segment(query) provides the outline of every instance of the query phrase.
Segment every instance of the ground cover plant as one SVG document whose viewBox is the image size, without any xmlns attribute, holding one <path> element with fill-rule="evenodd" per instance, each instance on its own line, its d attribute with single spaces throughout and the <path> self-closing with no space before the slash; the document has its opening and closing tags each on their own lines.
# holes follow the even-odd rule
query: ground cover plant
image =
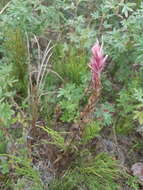
<svg viewBox="0 0 143 190">
<path fill-rule="evenodd" d="M 141 190 L 143 186 L 143 153 L 142 149 L 143 125 L 143 36 L 143 2 L 139 0 L 133 1 L 125 0 L 32 0 L 1 0 L 0 5 L 0 23 L 1 27 L 0 34 L 0 190 Z"/>
</svg>

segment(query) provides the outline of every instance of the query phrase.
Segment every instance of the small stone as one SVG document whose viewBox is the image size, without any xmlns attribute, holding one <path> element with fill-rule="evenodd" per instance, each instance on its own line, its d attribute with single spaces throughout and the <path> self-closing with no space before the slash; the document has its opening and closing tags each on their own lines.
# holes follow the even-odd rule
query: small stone
<svg viewBox="0 0 143 190">
<path fill-rule="evenodd" d="M 132 171 L 134 176 L 137 176 L 142 182 L 143 180 L 143 163 L 142 162 L 138 162 L 134 164 L 133 164 L 131 168 L 131 172 Z"/>
</svg>

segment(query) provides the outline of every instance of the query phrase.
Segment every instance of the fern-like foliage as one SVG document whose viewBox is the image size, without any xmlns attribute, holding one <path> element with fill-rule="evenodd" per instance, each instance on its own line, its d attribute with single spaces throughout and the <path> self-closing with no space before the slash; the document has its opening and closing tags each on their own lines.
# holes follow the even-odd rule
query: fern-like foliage
<svg viewBox="0 0 143 190">
<path fill-rule="evenodd" d="M 87 143 L 89 141 L 94 138 L 98 136 L 101 129 L 101 127 L 99 123 L 97 122 L 93 122 L 95 121 L 92 122 L 88 125 L 86 126 L 84 131 L 83 134 L 83 142 Z"/>
<path fill-rule="evenodd" d="M 67 149 L 66 148 L 65 142 L 64 139 L 61 134 L 54 130 L 48 127 L 39 127 L 41 128 L 47 133 L 51 136 L 52 140 L 47 142 L 49 143 L 47 144 L 53 144 L 57 146 L 59 148 L 63 150 Z"/>
<path fill-rule="evenodd" d="M 81 190 L 89 189 L 92 190 L 100 190 L 98 189 L 107 190 L 117 190 L 119 189 L 119 185 L 115 182 L 120 176 L 120 170 L 117 166 L 117 161 L 112 158 L 106 154 L 102 153 L 101 153 L 87 162 L 87 161 L 75 166 L 71 169 L 67 171 L 61 179 L 53 181 L 53 182 L 50 187 L 50 190 L 76 190 L 74 189 Z"/>
</svg>

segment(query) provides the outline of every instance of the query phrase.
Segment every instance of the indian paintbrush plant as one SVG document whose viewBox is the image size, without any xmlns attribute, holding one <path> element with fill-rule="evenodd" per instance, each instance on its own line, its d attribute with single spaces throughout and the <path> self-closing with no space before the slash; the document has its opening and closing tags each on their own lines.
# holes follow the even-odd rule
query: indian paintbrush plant
<svg viewBox="0 0 143 190">
<path fill-rule="evenodd" d="M 80 123 L 81 129 L 83 125 L 89 122 L 92 116 L 92 114 L 95 109 L 96 103 L 98 102 L 102 87 L 101 82 L 101 73 L 103 70 L 106 63 L 107 57 L 109 56 L 104 56 L 103 51 L 103 42 L 100 46 L 98 39 L 97 41 L 93 47 L 92 48 L 92 55 L 90 60 L 89 67 L 91 69 L 92 77 L 92 84 L 90 88 L 92 88 L 90 98 L 89 96 L 88 102 L 84 109 L 83 110 L 80 115 Z"/>
<path fill-rule="evenodd" d="M 68 158 L 72 151 L 73 152 L 81 149 L 80 145 L 82 144 L 84 136 L 85 136 L 85 131 L 86 127 L 88 127 L 91 122 L 93 117 L 92 116 L 94 112 L 97 101 L 98 102 L 102 87 L 101 82 L 101 73 L 104 68 L 106 59 L 107 59 L 107 55 L 105 56 L 104 57 L 103 50 L 103 43 L 101 46 L 98 41 L 97 41 L 93 47 L 92 48 L 92 56 L 90 60 L 89 66 L 91 70 L 92 76 L 92 84 L 88 90 L 91 90 L 91 95 L 90 95 L 87 103 L 80 114 L 79 119 L 78 119 L 75 121 L 70 129 L 70 131 L 67 136 L 65 142 L 68 148 L 67 149 L 67 150 L 63 152 L 59 160 L 57 158 L 58 162 L 62 162 L 65 158 L 65 154 Z"/>
<path fill-rule="evenodd" d="M 101 83 L 101 73 L 104 68 L 107 57 L 103 55 L 103 45 L 100 46 L 98 40 L 94 46 L 93 45 L 92 52 L 92 56 L 89 64 L 92 74 L 92 86 L 91 84 L 92 91 L 88 101 L 80 116 L 80 120 L 76 121 L 71 128 L 68 134 L 69 138 L 66 139 L 65 142 L 52 130 L 47 128 L 43 129 L 48 132 L 47 133 L 51 135 L 53 142 L 56 146 L 60 148 L 60 156 L 59 154 L 54 162 L 58 168 L 57 171 L 57 177 L 50 185 L 50 189 L 56 189 L 60 188 L 64 190 L 65 189 L 78 189 L 83 186 L 92 189 L 98 189 L 99 187 L 102 189 L 106 189 L 105 184 L 110 188 L 115 189 L 120 188 L 116 184 L 115 180 L 119 177 L 121 173 L 119 168 L 115 159 L 111 160 L 111 158 L 107 155 L 101 154 L 95 155 L 97 156 L 92 155 L 90 151 L 85 154 L 85 147 L 83 141 L 85 137 L 85 145 L 93 136 L 90 139 L 90 132 L 86 135 L 88 126 L 91 130 L 91 127 L 88 125 L 92 119 L 91 116 L 95 108 L 97 102 L 101 93 L 102 86 Z M 82 162 L 88 163 L 92 162 L 91 163 L 91 167 L 85 167 L 86 163 L 82 169 Z M 97 131 L 93 130 L 95 137 L 98 130 Z M 98 126 L 94 124 L 93 128 L 96 128 Z M 78 178 L 79 184 L 75 179 Z M 95 162 L 91 159 L 95 158 Z M 76 170 L 80 167 L 80 171 Z M 106 182 L 102 184 L 102 180 L 104 181 Z M 102 162 L 99 165 L 99 160 Z M 113 175 L 108 175 L 108 172 Z M 99 158 L 100 156 L 102 157 L 101 160 Z M 60 185 L 61 179 L 63 180 Z M 89 138 L 86 138 L 88 134 Z M 103 160 L 105 157 L 105 163 Z M 72 172 L 76 172 L 73 174 L 72 176 Z M 63 178 L 57 178 L 60 176 Z M 98 169 L 100 173 L 98 174 Z M 106 173 L 107 169 L 109 171 Z M 83 132 L 80 134 L 79 132 Z M 78 160 L 80 163 L 79 165 Z M 61 143 L 60 140 L 61 139 Z"/>
<path fill-rule="evenodd" d="M 93 88 L 97 90 L 97 91 L 101 89 L 101 80 L 100 82 L 101 74 L 102 70 L 103 70 L 106 63 L 106 60 L 108 56 L 107 54 L 104 58 L 103 51 L 103 44 L 100 46 L 98 39 L 96 43 L 92 48 L 92 55 L 89 65 L 90 68 L 92 73 L 92 82 Z"/>
</svg>

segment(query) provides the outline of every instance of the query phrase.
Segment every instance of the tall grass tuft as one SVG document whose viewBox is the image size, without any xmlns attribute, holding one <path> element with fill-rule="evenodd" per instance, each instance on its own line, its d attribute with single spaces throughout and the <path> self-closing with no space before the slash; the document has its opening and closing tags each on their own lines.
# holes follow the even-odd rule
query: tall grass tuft
<svg viewBox="0 0 143 190">
<path fill-rule="evenodd" d="M 55 71 L 57 71 L 63 79 L 67 82 L 78 84 L 80 84 L 82 81 L 82 77 L 86 72 L 87 74 L 87 61 L 88 59 L 86 55 L 88 54 L 82 49 L 78 49 L 75 47 L 70 46 L 68 50 L 64 51 L 64 47 L 63 46 L 58 44 L 56 48 L 55 49 L 54 64 L 53 66 Z"/>
<path fill-rule="evenodd" d="M 23 94 L 23 93 L 25 94 L 27 90 L 28 78 L 28 71 L 27 56 L 27 52 L 26 41 L 24 35 L 24 34 L 18 27 L 14 29 L 8 28 L 6 32 L 6 37 L 5 44 L 4 42 L 6 56 L 8 57 L 8 63 L 11 64 L 12 64 L 12 71 L 11 75 L 16 79 L 17 79 L 16 87 L 19 92 Z"/>
</svg>

